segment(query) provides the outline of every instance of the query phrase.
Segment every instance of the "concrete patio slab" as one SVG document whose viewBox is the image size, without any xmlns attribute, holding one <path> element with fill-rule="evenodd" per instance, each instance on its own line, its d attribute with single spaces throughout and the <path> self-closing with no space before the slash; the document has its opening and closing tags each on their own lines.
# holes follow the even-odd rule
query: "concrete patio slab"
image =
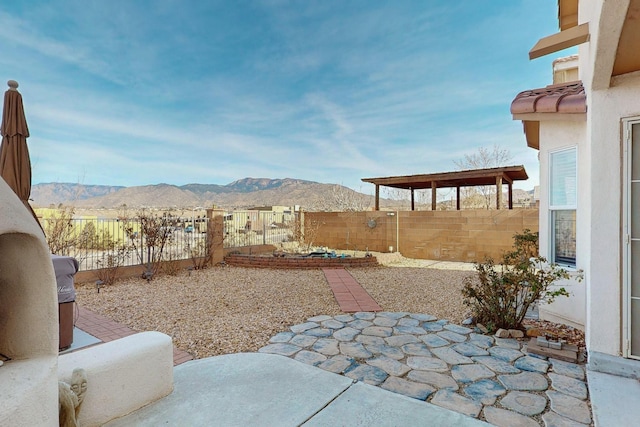
<svg viewBox="0 0 640 427">
<path fill-rule="evenodd" d="M 588 370 L 587 369 L 588 386 L 593 416 L 594 427 L 621 426 L 627 426 L 638 425 L 638 420 L 640 420 L 640 407 L 638 404 L 638 396 L 640 396 L 640 380 L 629 378 Z"/>
<path fill-rule="evenodd" d="M 238 353 L 187 362 L 174 368 L 174 390 L 172 394 L 127 416 L 106 424 L 110 427 L 125 426 L 189 425 L 194 426 L 238 426 L 361 425 L 415 425 L 426 424 L 444 426 L 478 426 L 487 424 L 478 420 L 363 383 L 354 383 L 351 379 L 304 364 L 279 355 L 256 353 Z"/>
</svg>

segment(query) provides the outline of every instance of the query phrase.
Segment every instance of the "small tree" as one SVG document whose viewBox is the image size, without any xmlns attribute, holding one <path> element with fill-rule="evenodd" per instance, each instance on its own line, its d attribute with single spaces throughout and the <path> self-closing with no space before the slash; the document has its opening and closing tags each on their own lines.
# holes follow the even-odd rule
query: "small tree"
<svg viewBox="0 0 640 427">
<path fill-rule="evenodd" d="M 525 229 L 522 234 L 514 234 L 514 250 L 505 254 L 502 263 L 498 266 L 488 257 L 485 262 L 476 264 L 477 275 L 465 279 L 462 292 L 465 305 L 471 308 L 473 316 L 478 323 L 485 324 L 491 331 L 499 328 L 512 329 L 520 329 L 528 308 L 537 301 L 552 303 L 556 297 L 569 295 L 565 288 L 552 288 L 553 283 L 561 279 L 566 279 L 570 277 L 567 271 L 555 264 L 548 264 L 546 259 L 538 254 L 538 234 Z M 581 272 L 578 273 L 578 281 L 582 278 Z"/>
<path fill-rule="evenodd" d="M 165 247 L 171 241 L 172 235 L 171 218 L 168 216 L 159 216 L 148 212 L 143 208 L 134 220 L 123 218 L 125 232 L 130 240 L 131 247 L 136 254 L 141 264 L 145 264 L 146 268 L 141 276 L 149 281 L 160 269 Z M 139 224 L 139 230 L 136 230 L 134 224 Z"/>
<path fill-rule="evenodd" d="M 457 161 L 453 162 L 460 170 L 479 169 L 491 168 L 505 166 L 513 157 L 508 149 L 503 148 L 495 143 L 492 148 L 480 147 L 476 153 L 464 155 L 464 159 Z M 462 205 L 469 208 L 480 208 L 491 209 L 495 204 L 491 201 L 495 199 L 495 186 L 478 186 L 474 187 L 462 187 Z"/>
</svg>

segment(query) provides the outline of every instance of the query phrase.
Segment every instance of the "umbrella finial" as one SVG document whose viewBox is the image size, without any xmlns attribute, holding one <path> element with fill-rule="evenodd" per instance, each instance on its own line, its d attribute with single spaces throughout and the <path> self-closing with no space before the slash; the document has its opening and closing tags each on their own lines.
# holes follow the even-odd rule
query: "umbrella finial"
<svg viewBox="0 0 640 427">
<path fill-rule="evenodd" d="M 7 83 L 9 87 L 9 91 L 10 90 L 16 91 L 19 85 L 17 81 L 13 80 L 9 80 Z"/>
</svg>

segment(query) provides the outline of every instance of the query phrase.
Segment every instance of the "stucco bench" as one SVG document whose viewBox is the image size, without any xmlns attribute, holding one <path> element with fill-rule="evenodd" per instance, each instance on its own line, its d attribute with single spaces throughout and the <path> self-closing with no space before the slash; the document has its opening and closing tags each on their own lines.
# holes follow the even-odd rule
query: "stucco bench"
<svg viewBox="0 0 640 427">
<path fill-rule="evenodd" d="M 83 368 L 87 373 L 87 391 L 79 413 L 79 421 L 82 426 L 99 426 L 111 420 L 128 414 L 171 393 L 173 389 L 173 345 L 170 337 L 159 332 L 144 332 L 59 356 L 58 363 L 58 376 L 61 381 L 69 382 L 74 368 Z"/>
</svg>

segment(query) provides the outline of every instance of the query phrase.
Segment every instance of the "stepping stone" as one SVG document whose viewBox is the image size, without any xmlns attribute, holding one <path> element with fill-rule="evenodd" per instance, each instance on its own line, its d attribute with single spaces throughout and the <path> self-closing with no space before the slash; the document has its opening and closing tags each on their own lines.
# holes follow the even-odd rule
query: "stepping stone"
<svg viewBox="0 0 640 427">
<path fill-rule="evenodd" d="M 460 343 L 451 346 L 452 349 L 461 354 L 468 357 L 477 356 L 488 356 L 489 354 L 487 351 L 473 344 L 468 342 Z"/>
<path fill-rule="evenodd" d="M 339 349 L 338 347 L 339 341 L 333 339 L 323 338 L 318 340 L 313 344 L 312 349 L 313 351 L 329 356 L 331 356 L 339 354 Z"/>
<path fill-rule="evenodd" d="M 334 319 L 328 319 L 330 320 L 323 321 L 321 322 L 321 326 L 331 329 L 339 329 L 344 328 L 345 324 Z"/>
<path fill-rule="evenodd" d="M 379 316 L 391 318 L 397 320 L 408 315 L 410 313 L 404 312 L 380 312 L 376 314 Z"/>
<path fill-rule="evenodd" d="M 340 352 L 345 355 L 355 358 L 360 359 L 367 359 L 373 356 L 372 353 L 367 350 L 361 343 L 347 342 L 341 342 L 339 345 Z"/>
<path fill-rule="evenodd" d="M 559 415 L 584 424 L 591 424 L 591 414 L 588 406 L 586 402 L 553 390 L 549 390 L 545 392 L 549 398 L 551 409 Z"/>
<path fill-rule="evenodd" d="M 430 403 L 461 413 L 468 416 L 477 418 L 482 408 L 482 404 L 471 399 L 462 396 L 450 390 L 439 390 L 434 396 Z"/>
<path fill-rule="evenodd" d="M 312 351 L 302 350 L 295 355 L 294 359 L 310 365 L 316 366 L 316 365 L 327 360 L 327 356 Z"/>
<path fill-rule="evenodd" d="M 419 326 L 420 321 L 416 319 L 412 318 L 402 318 L 396 323 L 400 326 Z"/>
<path fill-rule="evenodd" d="M 272 337 L 269 341 L 271 343 L 285 343 L 289 341 L 295 334 L 292 332 L 281 332 Z"/>
<path fill-rule="evenodd" d="M 501 360 L 508 362 L 512 362 L 519 358 L 525 356 L 522 352 L 512 349 L 500 347 L 492 347 L 487 351 L 493 356 Z"/>
<path fill-rule="evenodd" d="M 376 316 L 376 314 L 371 312 L 357 312 L 353 314 L 354 318 L 362 320 L 369 320 L 369 321 L 373 320 Z M 335 316 L 336 320 L 341 320 Z"/>
<path fill-rule="evenodd" d="M 469 328 L 453 324 L 448 324 L 444 326 L 444 329 L 463 335 L 470 334 L 473 330 Z"/>
<path fill-rule="evenodd" d="M 417 337 L 413 335 L 406 334 L 404 335 L 395 335 L 388 337 L 384 339 L 388 345 L 400 347 L 406 344 L 412 343 L 416 343 L 420 341 Z"/>
<path fill-rule="evenodd" d="M 523 415 L 531 416 L 539 414 L 545 410 L 547 403 L 546 397 L 526 392 L 518 391 L 510 391 L 507 395 L 500 400 L 500 404 L 505 408 L 510 409 Z"/>
<path fill-rule="evenodd" d="M 451 344 L 450 343 L 450 342 L 434 334 L 427 334 L 419 337 L 424 343 L 430 347 L 440 347 Z"/>
<path fill-rule="evenodd" d="M 491 424 L 498 427 L 539 427 L 539 424 L 531 418 L 522 415 L 511 411 L 498 408 L 491 406 L 486 406 L 483 411 L 486 421 Z"/>
<path fill-rule="evenodd" d="M 294 333 L 298 334 L 308 330 L 313 329 L 319 327 L 319 324 L 315 322 L 306 322 L 301 324 L 295 325 L 290 327 L 290 330 Z"/>
<path fill-rule="evenodd" d="M 396 347 L 389 346 L 385 344 L 379 345 L 374 344 L 372 345 L 365 345 L 366 349 L 375 354 L 381 354 L 389 358 L 397 360 L 404 359 L 405 355 L 402 350 Z"/>
<path fill-rule="evenodd" d="M 310 329 L 303 332 L 303 334 L 320 338 L 332 336 L 333 330 L 325 328 L 323 328 L 317 327 L 319 328 Z"/>
<path fill-rule="evenodd" d="M 514 364 L 515 367 L 522 370 L 527 371 L 543 373 L 546 373 L 549 367 L 549 362 L 528 356 L 525 356 L 516 360 Z"/>
<path fill-rule="evenodd" d="M 428 332 L 424 329 L 420 327 L 416 326 L 397 326 L 393 328 L 393 333 L 397 335 L 402 334 L 407 334 L 422 335 L 427 333 Z"/>
<path fill-rule="evenodd" d="M 333 337 L 338 340 L 341 341 L 351 341 L 354 339 L 356 335 L 360 334 L 361 331 L 357 329 L 349 327 L 345 327 L 345 328 L 337 330 L 333 333 Z"/>
<path fill-rule="evenodd" d="M 405 345 L 400 348 L 406 355 L 425 356 L 432 356 L 432 354 L 428 347 L 422 343 L 410 343 Z"/>
<path fill-rule="evenodd" d="M 506 389 L 501 385 L 495 381 L 487 379 L 484 379 L 471 384 L 464 389 L 465 394 L 475 400 L 480 402 L 485 405 L 493 405 L 498 397 L 506 393 Z"/>
<path fill-rule="evenodd" d="M 502 347 L 518 350 L 522 349 L 521 348 L 521 344 L 518 340 L 510 338 L 500 338 L 496 337 L 495 340 L 495 345 Z"/>
<path fill-rule="evenodd" d="M 477 346 L 482 348 L 487 349 L 493 346 L 494 345 L 494 341 L 493 337 L 485 335 L 475 333 L 471 333 L 469 336 L 470 342 Z"/>
<path fill-rule="evenodd" d="M 392 318 L 379 316 L 380 317 L 376 317 L 373 321 L 373 324 L 377 326 L 390 327 L 397 326 L 395 325 L 399 322 L 397 320 Z"/>
<path fill-rule="evenodd" d="M 355 364 L 355 360 L 351 358 L 347 357 L 343 355 L 337 355 L 317 365 L 317 367 L 321 368 L 330 372 L 336 373 L 338 374 L 342 373 L 354 364 Z"/>
<path fill-rule="evenodd" d="M 449 321 L 445 319 L 438 319 L 440 320 L 436 320 L 434 323 L 438 324 L 443 326 L 449 323 Z"/>
<path fill-rule="evenodd" d="M 359 329 L 361 330 L 370 326 L 374 326 L 372 322 L 366 320 L 362 320 L 358 319 L 359 320 L 355 320 L 348 323 L 348 326 L 354 328 Z"/>
<path fill-rule="evenodd" d="M 480 363 L 486 366 L 495 372 L 499 374 L 503 374 L 520 373 L 521 371 L 509 363 L 491 356 L 479 356 L 475 357 L 471 357 L 474 362 Z"/>
<path fill-rule="evenodd" d="M 408 366 L 393 359 L 383 356 L 371 359 L 370 359 L 365 362 L 369 365 L 377 367 L 383 370 L 389 374 L 396 377 L 400 377 L 404 375 L 411 370 Z"/>
<path fill-rule="evenodd" d="M 359 365 L 349 370 L 345 371 L 344 375 L 350 378 L 360 381 L 364 382 L 371 385 L 379 385 L 387 379 L 388 375 L 386 372 L 379 368 L 373 366 L 367 365 Z"/>
<path fill-rule="evenodd" d="M 430 332 L 436 332 L 443 331 L 443 325 L 433 322 L 426 322 L 422 324 L 422 328 Z"/>
<path fill-rule="evenodd" d="M 301 350 L 301 347 L 294 345 L 286 343 L 276 343 L 274 344 L 270 344 L 266 346 L 259 349 L 258 352 L 263 353 L 277 354 L 285 356 L 291 356 L 297 352 Z"/>
<path fill-rule="evenodd" d="M 296 335 L 291 339 L 289 343 L 292 344 L 296 345 L 300 347 L 307 347 L 312 345 L 316 342 L 318 338 L 312 336 L 302 335 Z"/>
<path fill-rule="evenodd" d="M 354 317 L 351 315 L 347 314 L 344 314 L 335 316 L 334 315 L 334 319 L 343 323 L 345 323 L 350 322 L 354 320 Z"/>
<path fill-rule="evenodd" d="M 430 371 L 443 372 L 448 372 L 448 367 L 446 363 L 438 358 L 430 357 L 415 356 L 407 357 L 407 365 L 413 369 Z"/>
<path fill-rule="evenodd" d="M 587 400 L 587 388 L 584 382 L 574 378 L 554 373 L 549 373 L 548 376 L 551 381 L 552 388 L 561 393 L 583 400 Z"/>
<path fill-rule="evenodd" d="M 531 391 L 543 391 L 548 389 L 548 381 L 544 376 L 538 373 L 528 372 L 523 372 L 519 374 L 505 375 L 499 375 L 498 379 L 508 390 Z"/>
<path fill-rule="evenodd" d="M 482 365 L 476 364 L 470 365 L 456 365 L 451 368 L 451 374 L 454 379 L 459 382 L 464 383 L 470 383 L 481 379 L 494 377 L 495 373 L 486 367 Z"/>
<path fill-rule="evenodd" d="M 422 322 L 428 322 L 433 321 L 438 319 L 434 316 L 426 314 L 415 313 L 410 315 L 411 318 L 416 319 Z"/>
<path fill-rule="evenodd" d="M 308 322 L 317 322 L 317 323 L 333 319 L 331 316 L 325 315 L 319 315 L 307 319 Z"/>
<path fill-rule="evenodd" d="M 389 377 L 380 387 L 387 390 L 420 400 L 426 400 L 432 393 L 436 391 L 434 388 L 428 385 L 405 380 L 395 377 Z"/>
<path fill-rule="evenodd" d="M 363 334 L 356 336 L 355 341 L 356 341 L 366 345 L 383 345 L 386 343 L 384 339 L 380 337 L 368 335 L 361 335 Z"/>
<path fill-rule="evenodd" d="M 561 416 L 552 411 L 550 411 L 542 415 L 542 418 L 545 424 L 545 427 L 589 427 L 585 424 L 579 423 L 578 422 Z"/>
<path fill-rule="evenodd" d="M 393 332 L 393 330 L 389 327 L 372 326 L 363 329 L 361 334 L 375 336 L 379 337 L 383 337 L 383 338 L 391 336 Z"/>
<path fill-rule="evenodd" d="M 556 359 L 550 358 L 549 361 L 552 365 L 552 369 L 555 373 L 573 378 L 580 380 L 585 380 L 585 374 L 583 367 L 576 364 L 563 361 Z"/>
<path fill-rule="evenodd" d="M 473 364 L 473 360 L 470 358 L 462 355 L 455 351 L 449 347 L 441 347 L 437 348 L 432 348 L 431 351 L 434 355 L 451 365 L 466 364 Z"/>
<path fill-rule="evenodd" d="M 452 331 L 450 331 L 444 330 L 446 331 L 437 332 L 437 335 L 448 340 L 452 342 L 462 342 L 466 341 L 467 337 L 464 335 L 459 334 Z"/>
<path fill-rule="evenodd" d="M 457 391 L 459 387 L 456 381 L 449 375 L 431 371 L 412 370 L 407 374 L 407 379 L 418 382 L 429 384 L 439 389 L 448 389 L 453 391 Z"/>
</svg>

